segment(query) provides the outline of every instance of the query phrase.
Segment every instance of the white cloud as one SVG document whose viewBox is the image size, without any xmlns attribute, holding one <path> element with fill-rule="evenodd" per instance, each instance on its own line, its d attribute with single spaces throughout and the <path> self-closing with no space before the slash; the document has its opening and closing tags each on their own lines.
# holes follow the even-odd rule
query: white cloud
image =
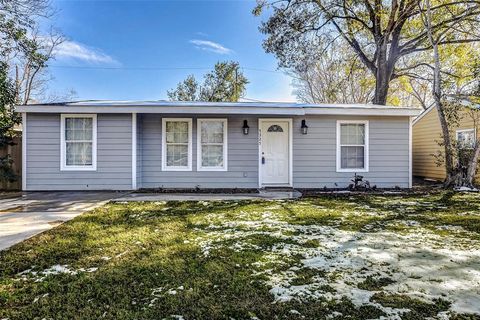
<svg viewBox="0 0 480 320">
<path fill-rule="evenodd" d="M 54 51 L 55 58 L 60 58 L 73 59 L 82 61 L 90 63 L 107 64 L 119 64 L 119 62 L 112 57 L 107 54 L 103 53 L 100 49 L 87 46 L 83 44 L 73 41 L 65 41 L 56 47 Z"/>
<path fill-rule="evenodd" d="M 189 41 L 191 42 L 195 47 L 199 49 L 216 53 L 221 54 L 229 54 L 233 53 L 233 50 L 229 49 L 218 43 L 212 41 L 204 40 L 194 39 Z"/>
</svg>

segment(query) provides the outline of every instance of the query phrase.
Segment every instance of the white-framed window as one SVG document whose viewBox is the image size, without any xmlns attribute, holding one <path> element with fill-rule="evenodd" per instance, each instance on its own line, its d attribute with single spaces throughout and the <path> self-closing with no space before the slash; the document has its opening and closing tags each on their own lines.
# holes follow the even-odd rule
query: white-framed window
<svg viewBox="0 0 480 320">
<path fill-rule="evenodd" d="M 470 149 L 475 147 L 476 139 L 476 130 L 474 129 L 463 129 L 461 130 L 456 130 L 456 134 L 457 144 L 459 148 L 466 149 Z"/>
<path fill-rule="evenodd" d="M 61 170 L 96 170 L 97 164 L 97 118 L 96 114 L 61 114 L 61 121 L 60 129 L 61 135 L 61 162 L 60 166 Z"/>
<path fill-rule="evenodd" d="M 228 161 L 227 156 L 228 152 L 227 141 L 227 119 L 197 119 L 197 171 L 226 171 Z"/>
<path fill-rule="evenodd" d="M 162 118 L 162 170 L 167 171 L 192 171 L 192 119 L 188 118 Z"/>
<path fill-rule="evenodd" d="M 363 121 L 349 120 L 337 120 L 336 138 L 337 142 L 336 161 L 337 172 L 368 172 L 369 168 L 369 123 L 367 120 Z"/>
</svg>

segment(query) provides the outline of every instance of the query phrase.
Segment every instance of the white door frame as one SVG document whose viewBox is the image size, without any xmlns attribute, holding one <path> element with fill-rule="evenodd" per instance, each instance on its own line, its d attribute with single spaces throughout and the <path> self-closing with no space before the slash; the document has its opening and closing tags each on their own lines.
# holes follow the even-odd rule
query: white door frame
<svg viewBox="0 0 480 320">
<path fill-rule="evenodd" d="M 278 187 L 293 187 L 293 122 L 292 118 L 259 118 L 258 121 L 258 177 L 259 179 L 258 184 L 259 188 L 271 186 L 273 187 L 277 186 Z M 272 121 L 279 121 L 288 122 L 288 126 L 289 126 L 288 130 L 289 156 L 289 171 L 288 184 L 282 185 L 264 185 L 262 179 L 262 133 L 261 131 L 263 122 L 270 122 Z"/>
</svg>

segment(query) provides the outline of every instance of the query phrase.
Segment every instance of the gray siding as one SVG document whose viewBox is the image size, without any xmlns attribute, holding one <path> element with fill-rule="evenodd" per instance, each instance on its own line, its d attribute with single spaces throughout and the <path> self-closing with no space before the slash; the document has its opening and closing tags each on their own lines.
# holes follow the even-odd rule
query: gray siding
<svg viewBox="0 0 480 320">
<path fill-rule="evenodd" d="M 293 142 L 293 183 L 296 188 L 340 188 L 347 187 L 354 173 L 348 172 L 336 172 L 336 120 L 369 120 L 369 172 L 357 173 L 363 176 L 373 185 L 380 187 L 400 187 L 407 188 L 409 180 L 409 142 L 408 138 L 409 122 L 409 117 L 357 117 L 311 116 L 306 118 L 309 127 L 307 135 L 301 135 L 294 129 Z M 294 122 L 294 128 L 298 128 L 301 124 L 301 118 L 296 118 Z"/>
<path fill-rule="evenodd" d="M 131 114 L 98 114 L 97 119 L 97 171 L 60 171 L 60 114 L 27 114 L 27 190 L 96 190 L 109 189 L 122 190 L 131 189 L 131 159 L 132 155 L 131 134 Z"/>
<path fill-rule="evenodd" d="M 309 117 L 295 117 L 293 125 L 293 183 L 295 188 L 340 188 L 348 186 L 354 173 L 336 172 L 336 120 L 369 120 L 369 172 L 359 173 L 377 187 L 408 187 L 409 175 L 408 133 L 409 117 L 363 117 L 329 116 L 311 116 Z M 193 118 L 193 147 L 192 172 L 161 171 L 161 115 L 145 115 L 142 120 L 143 132 L 142 188 L 258 188 L 258 117 L 249 117 L 250 135 L 244 136 L 241 131 L 244 117 L 228 117 L 228 172 L 196 172 L 196 165 L 196 125 L 197 117 Z M 307 135 L 300 134 L 301 119 L 306 119 L 310 130 Z M 211 118 L 211 116 L 205 115 L 200 118 Z M 267 115 L 262 118 L 272 117 Z"/>
<path fill-rule="evenodd" d="M 335 116 L 293 117 L 293 183 L 295 188 L 326 188 L 347 187 L 354 173 L 336 173 L 336 120 L 369 120 L 369 172 L 360 174 L 379 187 L 408 187 L 409 175 L 408 131 L 409 117 L 357 117 Z M 97 171 L 60 171 L 60 114 L 27 114 L 27 190 L 100 190 L 104 189 L 127 190 L 131 188 L 132 147 L 131 142 L 131 114 L 98 114 Z M 222 172 L 197 171 L 197 117 L 193 117 L 192 171 L 162 171 L 161 160 L 162 144 L 162 114 L 138 114 L 137 119 L 137 188 L 258 188 L 258 118 L 274 118 L 270 116 L 237 116 L 229 117 L 218 115 L 217 118 L 228 118 L 228 171 Z M 301 120 L 305 118 L 310 129 L 307 135 L 300 134 Z M 250 134 L 245 136 L 241 128 L 246 118 L 250 127 Z M 214 118 L 209 115 L 198 115 L 202 118 Z M 172 115 L 168 117 L 188 117 L 179 115 Z"/>
<path fill-rule="evenodd" d="M 162 119 L 160 114 L 150 114 L 142 116 L 143 135 L 142 188 L 258 188 L 258 157 L 257 122 L 256 118 L 230 117 L 228 121 L 228 171 L 222 172 L 197 171 L 196 149 L 197 145 L 197 118 L 193 117 L 192 171 L 162 171 L 161 161 L 162 141 Z M 242 135 L 243 119 L 248 119 L 250 130 L 250 135 Z M 188 118 L 181 115 L 171 115 L 172 118 L 179 117 Z M 207 115 L 201 118 L 215 118 Z"/>
</svg>

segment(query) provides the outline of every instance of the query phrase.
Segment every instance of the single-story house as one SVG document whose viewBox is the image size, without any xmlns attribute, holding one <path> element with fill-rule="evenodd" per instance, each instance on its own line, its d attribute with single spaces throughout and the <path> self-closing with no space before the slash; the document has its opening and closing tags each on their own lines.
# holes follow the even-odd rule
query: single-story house
<svg viewBox="0 0 480 320">
<path fill-rule="evenodd" d="M 439 143 L 442 139 L 442 131 L 436 107 L 432 106 L 419 115 L 413 122 L 413 175 L 419 177 L 434 180 L 443 181 L 446 177 L 445 165 L 438 165 L 436 155 L 444 149 Z M 471 148 L 480 137 L 479 128 L 480 124 L 465 106 L 465 110 L 460 113 L 459 126 L 453 129 L 452 133 L 455 137 L 459 147 Z M 477 173 L 476 181 L 480 181 L 480 173 Z"/>
<path fill-rule="evenodd" d="M 266 187 L 317 188 L 343 188 L 348 186 L 355 173 L 362 175 L 373 185 L 387 188 L 394 187 L 409 188 L 412 183 L 412 118 L 418 114 L 418 109 L 372 105 L 352 105 L 242 102 L 234 103 L 179 102 L 159 101 L 86 101 L 80 102 L 29 105 L 16 107 L 23 117 L 23 190 L 134 190 L 142 188 L 186 189 L 195 188 L 213 189 L 224 188 L 254 189 Z"/>
</svg>

